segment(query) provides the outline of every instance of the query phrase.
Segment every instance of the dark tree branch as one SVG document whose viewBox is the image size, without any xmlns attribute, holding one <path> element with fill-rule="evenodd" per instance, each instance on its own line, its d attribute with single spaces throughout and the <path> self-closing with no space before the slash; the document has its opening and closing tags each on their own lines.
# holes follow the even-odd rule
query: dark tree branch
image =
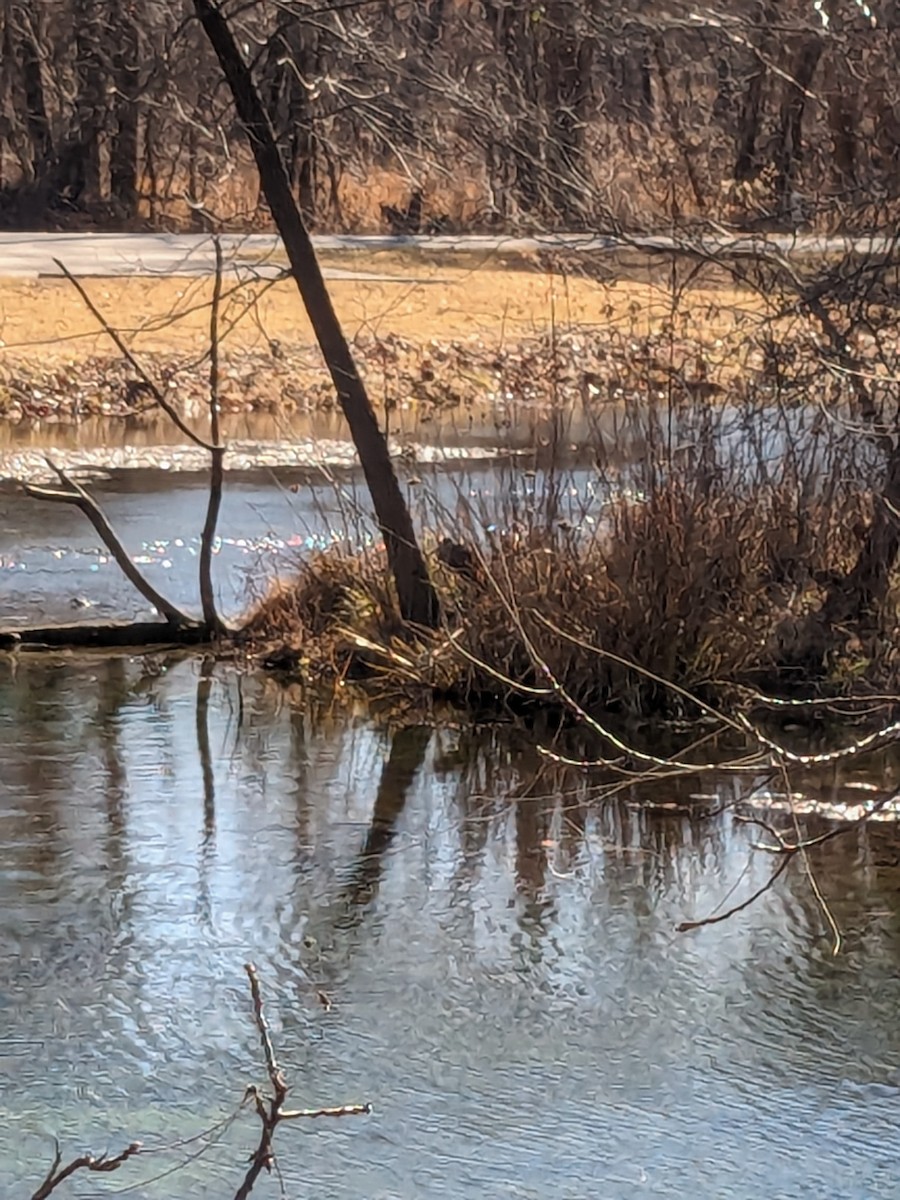
<svg viewBox="0 0 900 1200">
<path fill-rule="evenodd" d="M 63 1182 L 79 1170 L 91 1172 L 110 1173 L 115 1171 L 125 1163 L 128 1159 L 141 1152 L 141 1142 L 133 1142 L 117 1155 L 112 1157 L 105 1155 L 96 1156 L 89 1154 L 82 1155 L 70 1161 L 66 1166 L 62 1167 L 61 1152 L 57 1141 L 53 1162 L 46 1176 L 39 1187 L 32 1195 L 31 1200 L 46 1200 L 56 1189 Z"/>
<path fill-rule="evenodd" d="M 223 259 L 220 238 L 214 238 L 215 259 L 215 274 L 210 316 L 209 408 L 210 414 L 210 480 L 207 512 L 201 536 L 199 563 L 199 588 L 204 622 L 211 632 L 221 635 L 226 629 L 217 611 L 212 576 L 212 554 L 223 490 L 225 447 L 221 445 L 219 414 L 220 405 L 219 386 L 219 346 L 220 338 L 219 323 L 222 293 Z"/>
<path fill-rule="evenodd" d="M 254 82 L 220 7 L 211 0 L 193 0 L 194 10 L 217 57 L 232 94 L 239 117 L 251 145 L 265 196 L 286 250 L 292 272 L 324 358 L 357 449 L 378 520 L 384 535 L 388 558 L 395 579 L 402 618 L 428 628 L 437 626 L 440 606 L 416 539 L 411 518 L 393 467 L 385 437 L 379 427 L 364 384 L 334 308 L 312 243 L 294 197 L 270 122 Z"/>
<path fill-rule="evenodd" d="M 57 475 L 65 490 L 29 484 L 23 485 L 26 494 L 37 499 L 72 504 L 80 509 L 87 517 L 125 576 L 142 596 L 174 626 L 185 626 L 194 624 L 191 618 L 174 605 L 154 587 L 137 568 L 100 507 L 81 485 L 55 464 L 48 456 L 46 462 Z"/>
<path fill-rule="evenodd" d="M 763 895 L 770 890 L 785 871 L 793 856 L 788 854 L 784 856 L 767 881 L 750 896 L 745 900 L 721 913 L 697 920 L 680 922 L 676 927 L 676 932 L 685 932 L 725 921 L 751 906 Z"/>
</svg>

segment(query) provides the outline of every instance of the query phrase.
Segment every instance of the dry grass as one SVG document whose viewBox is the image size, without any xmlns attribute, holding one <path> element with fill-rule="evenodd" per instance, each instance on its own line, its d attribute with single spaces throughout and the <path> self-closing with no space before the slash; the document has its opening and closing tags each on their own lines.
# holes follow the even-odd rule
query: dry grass
<svg viewBox="0 0 900 1200">
<path fill-rule="evenodd" d="M 609 282 L 537 269 L 534 264 L 501 265 L 491 257 L 480 265 L 413 262 L 391 253 L 341 259 L 342 268 L 403 277 L 406 282 L 336 280 L 331 287 L 335 305 L 353 341 L 375 403 L 387 408 L 415 404 L 428 408 L 494 404 L 498 396 L 555 407 L 585 398 L 618 399 L 630 390 L 652 398 L 671 397 L 671 383 L 701 399 L 729 393 L 766 370 L 766 344 L 793 346 L 815 371 L 818 351 L 809 323 L 797 317 L 770 319 L 765 298 L 716 280 L 673 291 L 661 283 L 633 278 Z M 7 280 L 0 284 L 0 416 L 69 419 L 134 413 L 127 371 L 70 285 L 59 279 L 35 281 Z M 334 396 L 293 283 L 235 285 L 228 293 L 222 315 L 223 402 L 229 411 L 319 408 L 334 404 Z M 190 413 L 205 404 L 211 280 L 130 278 L 85 280 L 89 295 Z"/>
<path fill-rule="evenodd" d="M 631 715 L 684 715 L 684 706 L 668 683 L 710 699 L 736 684 L 785 689 L 814 682 L 791 659 L 791 638 L 823 600 L 832 577 L 845 574 L 857 555 L 870 516 L 871 498 L 864 488 L 809 487 L 811 464 L 776 481 L 748 472 L 746 460 L 716 463 L 702 453 L 672 470 L 656 450 L 628 481 L 617 481 L 600 525 L 590 534 L 559 519 L 558 502 L 551 497 L 526 521 L 509 508 L 495 517 L 502 531 L 487 537 L 476 533 L 474 513 L 451 530 L 427 531 L 425 541 L 444 612 L 444 629 L 433 638 L 412 643 L 400 626 L 382 549 L 354 556 L 334 549 L 309 559 L 292 580 L 258 603 L 248 617 L 245 634 L 253 646 L 306 677 L 364 675 L 377 691 L 437 695 L 470 705 L 559 706 L 558 684 L 579 706 L 620 710 Z M 850 631 L 836 631 L 817 683 L 835 690 L 895 674 L 883 623 L 866 644 Z M 466 575 L 445 568 L 434 552 L 439 531 L 467 543 L 477 563 Z"/>
<path fill-rule="evenodd" d="M 392 334 L 417 341 L 479 339 L 494 344 L 547 333 L 553 326 L 577 326 L 633 332 L 637 336 L 668 330 L 698 339 L 731 360 L 750 326 L 765 318 L 765 305 L 758 297 L 736 289 L 691 288 L 675 306 L 666 287 L 634 281 L 608 283 L 508 267 L 488 259 L 481 265 L 414 263 L 390 253 L 378 253 L 359 263 L 356 256 L 340 259 L 340 267 L 380 275 L 403 276 L 404 283 L 334 280 L 331 288 L 336 308 L 350 336 Z M 212 280 L 112 278 L 84 281 L 90 295 L 138 351 L 147 353 L 204 352 L 207 344 Z M 0 285 L 0 335 L 3 357 L 84 357 L 109 352 L 109 343 L 68 283 L 50 278 L 33 281 L 7 278 Z M 228 330 L 224 347 L 257 348 L 276 338 L 286 344 L 311 345 L 314 339 L 292 281 L 272 285 L 252 284 L 232 290 L 224 317 Z"/>
</svg>

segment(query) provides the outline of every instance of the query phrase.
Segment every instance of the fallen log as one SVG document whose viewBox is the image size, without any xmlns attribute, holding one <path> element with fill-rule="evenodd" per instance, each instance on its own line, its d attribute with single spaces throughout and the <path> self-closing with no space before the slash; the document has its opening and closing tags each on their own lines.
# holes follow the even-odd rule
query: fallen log
<svg viewBox="0 0 900 1200">
<path fill-rule="evenodd" d="M 211 631 L 206 625 L 198 623 L 175 624 L 165 621 L 114 621 L 101 624 L 70 623 L 41 627 L 14 629 L 0 629 L 0 650 L 28 649 L 33 650 L 49 649 L 114 648 L 138 647 L 147 649 L 168 646 L 202 645 L 211 641 Z"/>
</svg>

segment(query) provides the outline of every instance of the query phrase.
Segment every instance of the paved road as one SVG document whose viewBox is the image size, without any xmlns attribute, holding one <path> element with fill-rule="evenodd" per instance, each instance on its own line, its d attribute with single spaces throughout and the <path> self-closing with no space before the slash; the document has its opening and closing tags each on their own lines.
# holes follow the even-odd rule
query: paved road
<svg viewBox="0 0 900 1200">
<path fill-rule="evenodd" d="M 58 258 L 77 276 L 168 275 L 202 275 L 212 273 L 214 262 L 212 240 L 208 235 L 174 234 L 38 234 L 0 232 L 0 277 L 59 275 L 53 260 Z M 672 250 L 676 240 L 665 236 L 635 238 L 625 242 L 609 235 L 563 234 L 530 237 L 475 235 L 420 237 L 325 235 L 314 238 L 317 248 L 333 254 L 363 250 L 426 250 L 443 254 L 457 252 L 489 255 L 567 249 L 587 254 L 609 254 L 629 247 L 654 251 Z M 796 257 L 833 255 L 852 250 L 865 255 L 880 255 L 892 248 L 892 240 L 882 236 L 848 238 L 802 235 L 733 236 L 706 237 L 701 245 L 704 251 L 746 256 L 767 249 Z M 230 272 L 271 277 L 282 269 L 283 259 L 278 238 L 273 235 L 223 235 L 222 242 Z M 373 279 L 372 273 L 332 267 L 325 273 L 332 279 Z M 411 282 L 402 276 L 378 275 L 380 281 Z"/>
</svg>

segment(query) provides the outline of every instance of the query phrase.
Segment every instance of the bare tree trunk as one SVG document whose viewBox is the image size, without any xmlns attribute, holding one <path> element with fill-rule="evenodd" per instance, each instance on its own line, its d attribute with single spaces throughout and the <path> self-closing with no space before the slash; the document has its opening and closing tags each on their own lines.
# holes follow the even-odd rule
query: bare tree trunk
<svg viewBox="0 0 900 1200">
<path fill-rule="evenodd" d="M 891 451 L 881 493 L 877 498 L 872 522 L 855 563 L 849 574 L 832 587 L 823 609 L 823 615 L 826 623 L 831 626 L 852 622 L 865 622 L 877 616 L 886 598 L 891 575 L 900 554 L 900 444 Z"/>
<path fill-rule="evenodd" d="M 694 159 L 694 152 L 684 131 L 681 118 L 680 103 L 671 85 L 669 56 L 664 37 L 655 35 L 653 42 L 658 77 L 673 140 L 683 160 L 685 171 L 698 212 L 702 213 L 705 208 L 705 197 Z"/>
<path fill-rule="evenodd" d="M 204 623 L 213 633 L 220 634 L 226 630 L 217 610 L 212 575 L 212 555 L 224 484 L 224 464 L 225 448 L 221 445 L 220 424 L 219 360 L 220 356 L 220 315 L 223 275 L 223 258 L 220 238 L 216 237 L 214 243 L 216 267 L 213 296 L 210 311 L 210 359 L 209 382 L 210 442 L 210 486 L 206 518 L 202 532 L 199 568 L 199 585 Z"/>
<path fill-rule="evenodd" d="M 761 127 L 762 101 L 767 69 L 764 59 L 760 58 L 756 64 L 740 109 L 737 132 L 737 151 L 734 172 L 735 181 L 742 182 L 751 179 L 755 176 L 759 165 L 757 150 Z"/>
<path fill-rule="evenodd" d="M 299 211 L 269 121 L 250 72 L 239 51 L 226 20 L 214 0 L 193 0 L 195 11 L 219 61 L 234 98 L 237 113 L 251 143 L 264 193 L 291 263 L 293 275 L 330 372 L 365 475 L 397 588 L 401 614 L 406 621 L 434 628 L 439 620 L 439 606 L 384 439 L 333 305 L 311 241 Z"/>
<path fill-rule="evenodd" d="M 769 1 L 763 9 L 758 43 L 754 48 L 755 61 L 743 99 L 738 117 L 736 135 L 737 145 L 734 175 L 735 181 L 742 182 L 754 178 L 759 168 L 758 150 L 764 113 L 763 100 L 768 68 L 774 35 L 771 30 L 777 19 L 777 7 Z"/>
<path fill-rule="evenodd" d="M 586 151 L 587 129 L 593 95 L 593 72 L 596 42 L 579 30 L 567 5 L 558 3 L 548 10 L 548 24 L 552 31 L 548 36 L 545 53 L 548 94 L 546 104 L 548 109 L 549 133 L 547 153 L 548 187 L 554 208 L 569 226 L 585 225 L 589 220 L 592 195 Z"/>
<path fill-rule="evenodd" d="M 325 34 L 313 23 L 304 24 L 299 18 L 283 21 L 273 41 L 268 66 L 272 78 L 268 93 L 268 114 L 292 186 L 297 196 L 303 221 L 309 228 L 313 228 L 318 214 L 317 160 L 319 156 L 318 139 L 314 129 L 313 101 L 311 91 L 318 73 L 319 41 Z"/>
<path fill-rule="evenodd" d="M 82 202 L 90 206 L 102 199 L 100 150 L 106 124 L 106 106 L 105 87 L 99 54 L 103 41 L 103 23 L 98 0 L 77 0 L 76 10 L 75 71 L 77 92 L 74 137 L 61 164 L 61 189 L 65 198 L 74 204 Z"/>
<path fill-rule="evenodd" d="M 775 152 L 775 164 L 777 172 L 776 187 L 781 216 L 792 215 L 794 206 L 793 199 L 794 187 L 803 156 L 802 126 L 809 90 L 823 51 L 823 41 L 819 35 L 805 39 L 799 48 L 790 73 L 790 80 L 786 81 L 781 109 L 779 134 Z"/>
<path fill-rule="evenodd" d="M 140 87 L 138 43 L 138 29 L 128 10 L 131 6 L 118 3 L 116 7 L 114 39 L 115 43 L 112 53 L 113 84 L 115 89 L 113 106 L 114 118 L 110 150 L 110 187 L 112 198 L 129 218 L 137 217 L 138 206 L 139 106 Z"/>
<path fill-rule="evenodd" d="M 38 180 L 46 175 L 47 167 L 53 157 L 51 131 L 46 106 L 40 56 L 36 42 L 36 32 L 31 18 L 24 14 L 19 28 L 22 51 L 22 76 L 26 111 L 25 116 L 31 147 L 33 179 Z"/>
</svg>

